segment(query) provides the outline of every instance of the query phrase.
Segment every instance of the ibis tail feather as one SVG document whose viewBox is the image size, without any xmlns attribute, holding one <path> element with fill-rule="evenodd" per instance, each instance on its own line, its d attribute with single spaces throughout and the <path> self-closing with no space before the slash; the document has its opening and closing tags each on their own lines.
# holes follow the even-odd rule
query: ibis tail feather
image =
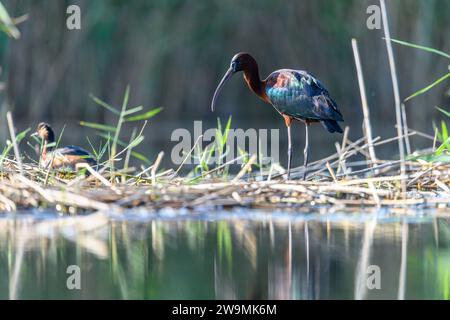
<svg viewBox="0 0 450 320">
<path fill-rule="evenodd" d="M 339 125 L 337 121 L 333 120 L 324 120 L 320 122 L 322 123 L 322 125 L 331 133 L 335 132 L 342 133 L 343 131 L 341 127 Z"/>
</svg>

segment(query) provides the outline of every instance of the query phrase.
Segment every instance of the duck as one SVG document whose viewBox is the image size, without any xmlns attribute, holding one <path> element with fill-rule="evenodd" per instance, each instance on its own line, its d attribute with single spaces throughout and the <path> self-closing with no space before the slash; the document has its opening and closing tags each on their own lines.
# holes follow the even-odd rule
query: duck
<svg viewBox="0 0 450 320">
<path fill-rule="evenodd" d="M 55 135 L 51 126 L 45 122 L 40 122 L 37 127 L 36 132 L 31 135 L 36 136 L 42 139 L 43 143 L 39 161 L 40 165 L 45 168 L 60 169 L 68 169 L 74 171 L 78 163 L 86 163 L 92 167 L 97 167 L 97 162 L 89 152 L 78 146 L 71 145 L 55 149 Z"/>
</svg>

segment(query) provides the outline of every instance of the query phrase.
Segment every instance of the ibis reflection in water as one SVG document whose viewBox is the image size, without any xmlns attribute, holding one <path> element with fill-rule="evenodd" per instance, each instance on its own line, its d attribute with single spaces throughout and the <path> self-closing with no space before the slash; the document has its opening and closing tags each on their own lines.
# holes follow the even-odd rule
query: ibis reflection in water
<svg viewBox="0 0 450 320">
<path fill-rule="evenodd" d="M 77 163 L 87 163 L 92 167 L 97 165 L 97 163 L 87 151 L 80 147 L 72 145 L 55 149 L 55 135 L 53 130 L 49 124 L 44 122 L 38 124 L 36 132 L 33 135 L 40 137 L 43 141 L 42 150 L 40 154 L 40 164 L 45 168 L 50 167 L 55 169 L 64 168 L 69 168 L 73 170 L 75 169 Z"/>
<path fill-rule="evenodd" d="M 306 131 L 304 155 L 304 166 L 303 179 L 306 179 L 306 170 L 308 162 L 309 139 L 308 128 L 311 123 L 320 122 L 330 133 L 337 132 L 342 133 L 342 129 L 337 122 L 343 121 L 343 117 L 337 105 L 321 82 L 308 72 L 300 70 L 283 69 L 272 72 L 264 81 L 260 79 L 258 67 L 256 60 L 249 53 L 238 53 L 232 58 L 230 67 L 220 82 L 213 96 L 211 107 L 213 112 L 218 95 L 226 82 L 237 72 L 243 71 L 244 75 L 244 79 L 250 89 L 259 97 L 264 101 L 271 104 L 284 118 L 288 134 L 288 161 L 287 180 L 290 176 L 290 172 L 292 155 L 291 125 L 294 120 L 300 121 L 305 124 Z"/>
</svg>

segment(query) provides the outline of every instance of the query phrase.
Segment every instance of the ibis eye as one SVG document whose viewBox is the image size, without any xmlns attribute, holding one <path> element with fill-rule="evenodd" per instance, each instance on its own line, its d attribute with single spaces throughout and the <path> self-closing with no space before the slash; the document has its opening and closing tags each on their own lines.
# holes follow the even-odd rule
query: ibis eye
<svg viewBox="0 0 450 320">
<path fill-rule="evenodd" d="M 237 63 L 238 62 L 234 61 L 232 63 L 231 61 L 231 66 L 230 66 L 233 71 L 236 72 L 237 70 Z"/>
</svg>

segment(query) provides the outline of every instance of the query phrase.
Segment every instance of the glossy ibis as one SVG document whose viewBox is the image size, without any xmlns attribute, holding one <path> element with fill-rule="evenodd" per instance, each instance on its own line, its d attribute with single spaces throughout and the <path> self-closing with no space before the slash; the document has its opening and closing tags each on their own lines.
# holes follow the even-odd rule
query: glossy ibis
<svg viewBox="0 0 450 320">
<path fill-rule="evenodd" d="M 265 80 L 261 80 L 259 74 L 258 65 L 255 59 L 249 53 L 238 53 L 232 58 L 230 66 L 216 89 L 212 101 L 211 108 L 213 112 L 219 92 L 227 81 L 237 72 L 243 71 L 243 77 L 249 88 L 259 97 L 264 101 L 271 104 L 284 118 L 288 134 L 288 161 L 287 180 L 290 176 L 292 154 L 291 131 L 291 125 L 294 120 L 302 121 L 305 125 L 306 131 L 304 155 L 304 166 L 303 179 L 306 179 L 306 170 L 308 162 L 309 140 L 308 128 L 311 123 L 320 122 L 330 133 L 337 132 L 342 133 L 342 130 L 337 121 L 343 121 L 343 117 L 337 105 L 321 82 L 308 72 L 300 70 L 284 69 L 275 71 L 268 76 Z"/>
<path fill-rule="evenodd" d="M 55 149 L 54 145 L 55 143 L 55 136 L 53 130 L 49 124 L 42 122 L 38 124 L 36 132 L 31 135 L 39 136 L 43 141 L 42 151 L 40 155 L 40 164 L 45 168 L 51 167 L 55 169 L 62 168 L 69 168 L 74 170 L 77 163 L 87 163 L 91 166 L 96 166 L 97 162 L 92 157 L 89 152 L 80 147 L 72 145 Z"/>
</svg>

